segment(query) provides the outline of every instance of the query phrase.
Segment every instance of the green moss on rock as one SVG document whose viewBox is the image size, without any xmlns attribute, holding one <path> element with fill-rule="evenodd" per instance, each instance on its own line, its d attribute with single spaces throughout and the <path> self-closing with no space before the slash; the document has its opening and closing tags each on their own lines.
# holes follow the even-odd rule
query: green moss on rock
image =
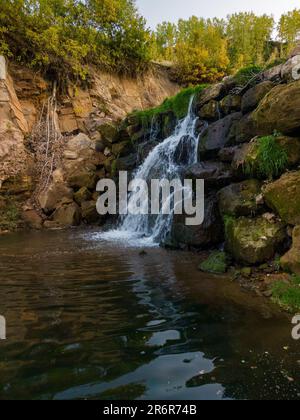
<svg viewBox="0 0 300 420">
<path fill-rule="evenodd" d="M 216 274 L 222 274 L 226 273 L 228 266 L 228 258 L 225 252 L 217 251 L 211 254 L 207 260 L 200 264 L 199 269 L 200 271 Z"/>
<path fill-rule="evenodd" d="M 300 277 L 296 276 L 292 276 L 289 282 L 282 281 L 278 281 L 273 284 L 271 289 L 272 293 L 272 299 L 275 303 L 279 304 L 282 308 L 290 312 L 294 313 L 300 310 Z"/>
</svg>

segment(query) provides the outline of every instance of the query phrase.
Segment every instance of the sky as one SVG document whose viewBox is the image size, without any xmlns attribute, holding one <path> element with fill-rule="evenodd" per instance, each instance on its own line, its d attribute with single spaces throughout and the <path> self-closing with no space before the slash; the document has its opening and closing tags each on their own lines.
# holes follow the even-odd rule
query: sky
<svg viewBox="0 0 300 420">
<path fill-rule="evenodd" d="M 186 19 L 193 15 L 200 17 L 210 18 L 215 17 L 221 18 L 225 17 L 229 14 L 242 11 L 253 11 L 257 14 L 273 14 L 278 21 L 281 14 L 296 8 L 300 9 L 300 0 L 135 0 L 140 12 L 147 20 L 149 26 L 154 29 L 159 22 L 166 21 L 176 22 L 180 18 Z"/>
</svg>

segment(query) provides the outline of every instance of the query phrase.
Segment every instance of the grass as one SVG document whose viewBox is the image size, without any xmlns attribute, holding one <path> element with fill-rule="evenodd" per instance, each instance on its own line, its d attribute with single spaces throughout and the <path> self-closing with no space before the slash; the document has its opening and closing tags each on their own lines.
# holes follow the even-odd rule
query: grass
<svg viewBox="0 0 300 420">
<path fill-rule="evenodd" d="M 7 207 L 0 211 L 0 228 L 4 230 L 8 230 L 10 231 L 15 230 L 18 226 L 20 219 L 20 215 L 19 210 L 15 204 L 14 203 L 10 203 Z"/>
<path fill-rule="evenodd" d="M 266 178 L 271 179 L 275 178 L 279 176 L 284 172 L 288 165 L 288 157 L 287 153 L 283 148 L 276 140 L 277 134 L 269 136 L 261 137 L 257 139 L 257 154 L 255 159 L 246 160 L 244 167 L 244 171 L 247 176 L 258 176 L 262 178 Z"/>
<path fill-rule="evenodd" d="M 272 289 L 273 297 L 273 301 L 278 304 L 284 309 L 290 312 L 296 312 L 300 310 L 300 276 L 292 276 L 289 283 L 282 281 L 278 281 L 273 284 Z"/>
<path fill-rule="evenodd" d="M 210 255 L 208 259 L 203 262 L 199 267 L 200 271 L 207 272 L 217 274 L 222 274 L 226 273 L 228 265 L 228 260 L 227 256 L 224 252 L 220 251 L 215 251 Z"/>
<path fill-rule="evenodd" d="M 197 85 L 199 86 L 188 88 L 183 90 L 175 96 L 167 99 L 158 107 L 143 111 L 138 111 L 133 114 L 134 116 L 138 117 L 138 118 L 144 127 L 151 125 L 153 119 L 160 114 L 172 111 L 178 120 L 179 120 L 185 117 L 187 113 L 190 100 L 192 95 L 197 95 L 208 86 L 206 85 Z"/>
</svg>

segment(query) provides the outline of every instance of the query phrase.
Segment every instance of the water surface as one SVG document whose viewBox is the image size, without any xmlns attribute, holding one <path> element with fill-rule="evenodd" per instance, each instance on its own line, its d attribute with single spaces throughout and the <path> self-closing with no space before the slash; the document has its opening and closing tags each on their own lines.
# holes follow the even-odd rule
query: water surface
<svg viewBox="0 0 300 420">
<path fill-rule="evenodd" d="M 267 301 L 244 292 L 228 278 L 203 274 L 197 271 L 198 257 L 190 253 L 166 251 L 157 247 L 149 248 L 141 256 L 141 248 L 115 241 L 111 242 L 101 240 L 97 232 L 75 230 L 67 232 L 31 232 L 0 237 L 0 313 L 7 318 L 7 341 L 0 341 L 0 399 L 15 399 L 264 399 L 300 399 L 299 368 L 299 343 L 291 340 L 291 317 L 282 313 Z"/>
</svg>

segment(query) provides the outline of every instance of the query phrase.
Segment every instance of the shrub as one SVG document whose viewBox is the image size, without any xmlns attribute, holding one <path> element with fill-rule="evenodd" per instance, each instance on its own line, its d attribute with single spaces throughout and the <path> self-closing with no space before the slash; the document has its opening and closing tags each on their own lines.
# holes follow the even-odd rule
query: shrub
<svg viewBox="0 0 300 420">
<path fill-rule="evenodd" d="M 243 68 L 239 70 L 235 76 L 235 81 L 237 85 L 243 86 L 248 84 L 253 78 L 253 82 L 255 85 L 255 78 L 263 71 L 263 67 L 259 66 L 251 65 L 253 66 L 248 66 Z"/>
</svg>

